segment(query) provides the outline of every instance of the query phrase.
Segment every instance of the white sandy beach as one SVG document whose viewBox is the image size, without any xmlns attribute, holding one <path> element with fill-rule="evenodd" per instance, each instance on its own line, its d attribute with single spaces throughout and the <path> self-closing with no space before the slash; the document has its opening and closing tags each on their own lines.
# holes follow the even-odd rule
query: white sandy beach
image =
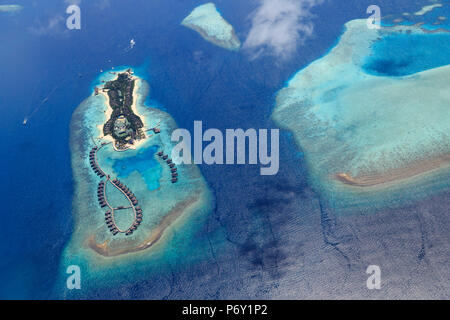
<svg viewBox="0 0 450 320">
<path fill-rule="evenodd" d="M 146 124 L 148 124 L 144 115 L 139 114 L 137 108 L 137 104 L 140 99 L 138 92 L 140 88 L 140 80 L 137 76 L 132 78 L 136 81 L 134 82 L 133 97 L 133 102 L 131 108 L 134 113 L 140 117 L 144 125 L 143 130 L 148 129 Z M 106 108 L 104 112 L 105 116 L 104 122 L 106 122 L 111 116 L 113 111 L 110 105 L 110 100 L 107 92 L 104 92 L 102 88 L 99 87 L 99 94 L 105 98 L 105 104 Z M 114 140 L 112 136 L 108 135 L 104 137 L 103 130 L 104 123 L 101 123 L 97 127 L 99 131 L 98 139 L 113 143 L 113 147 L 115 148 L 114 144 Z M 128 149 L 137 149 L 143 145 L 146 141 L 146 139 L 142 139 L 134 142 L 134 145 L 130 145 Z M 113 80 L 117 80 L 119 72 L 117 72 L 117 77 Z"/>
</svg>

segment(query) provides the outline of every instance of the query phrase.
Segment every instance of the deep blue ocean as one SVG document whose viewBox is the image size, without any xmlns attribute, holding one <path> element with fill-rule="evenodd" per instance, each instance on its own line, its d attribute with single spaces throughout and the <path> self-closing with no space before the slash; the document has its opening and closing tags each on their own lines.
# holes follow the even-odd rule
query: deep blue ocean
<svg viewBox="0 0 450 320">
<path fill-rule="evenodd" d="M 114 66 L 128 65 L 139 69 L 150 85 L 150 100 L 169 112 L 180 127 L 192 130 L 194 120 L 203 120 L 203 128 L 274 128 L 270 116 L 276 93 L 294 73 L 327 52 L 336 43 L 346 21 L 367 17 L 366 10 L 373 0 L 343 1 L 327 1 L 313 9 L 315 30 L 314 35 L 306 40 L 289 60 L 280 61 L 272 56 L 263 56 L 252 60 L 245 53 L 228 51 L 208 43 L 191 30 L 180 26 L 180 22 L 200 2 L 188 0 L 82 1 L 82 30 L 66 31 L 65 26 L 67 4 L 62 1 L 43 0 L 35 2 L 14 1 L 25 6 L 21 12 L 13 15 L 0 13 L 0 105 L 3 111 L 0 117 L 2 149 L 0 177 L 1 210 L 0 219 L 0 299 L 11 298 L 39 299 L 60 298 L 52 292 L 57 276 L 60 255 L 70 237 L 73 226 L 71 209 L 73 193 L 73 184 L 69 146 L 69 124 L 73 110 L 91 93 L 93 84 L 101 69 L 106 70 Z M 261 177 L 257 166 L 199 166 L 216 197 L 216 210 L 211 213 L 214 224 L 203 229 L 202 234 L 220 232 L 227 241 L 239 244 L 239 254 L 249 259 L 256 270 L 262 266 L 261 252 L 276 242 L 276 229 L 268 239 L 261 234 L 268 234 L 267 216 L 304 215 L 304 211 L 286 213 L 280 199 L 270 197 L 271 188 L 296 192 L 300 196 L 308 187 L 301 152 L 297 151 L 290 133 L 282 132 L 280 143 L 280 172 L 274 177 Z M 216 1 L 222 14 L 234 27 L 240 40 L 244 40 L 250 26 L 249 15 L 257 6 L 258 1 Z M 426 2 L 406 0 L 377 0 L 385 15 L 418 9 Z M 179 281 L 195 278 L 196 266 L 183 267 L 183 272 L 192 272 L 190 277 L 178 277 Z M 97 297 L 118 298 L 117 292 L 97 292 Z M 264 262 L 281 259 L 275 251 Z M 131 37 L 137 44 L 132 50 L 127 50 Z M 145 283 L 135 290 L 137 298 L 145 288 Z M 28 120 L 26 125 L 21 124 L 26 116 Z M 227 256 L 226 250 L 219 255 Z"/>
</svg>

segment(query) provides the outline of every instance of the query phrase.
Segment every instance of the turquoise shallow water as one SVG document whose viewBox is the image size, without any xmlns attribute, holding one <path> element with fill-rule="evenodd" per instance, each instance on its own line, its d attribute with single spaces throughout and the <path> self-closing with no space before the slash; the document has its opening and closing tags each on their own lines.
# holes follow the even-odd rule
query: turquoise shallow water
<svg viewBox="0 0 450 320">
<path fill-rule="evenodd" d="M 448 109 L 450 74 L 450 56 L 449 51 L 450 37 L 447 33 L 429 34 L 416 27 L 383 28 L 377 31 L 368 29 L 363 19 L 349 22 L 338 44 L 328 54 L 297 73 L 284 89 L 279 92 L 273 118 L 279 125 L 293 132 L 297 143 L 305 153 L 309 168 L 311 182 L 317 190 L 337 208 L 364 207 L 379 207 L 411 200 L 445 189 L 448 185 L 448 172 L 445 168 L 424 174 L 419 174 L 429 163 L 447 155 L 450 149 L 450 121 Z M 343 174 L 362 184 L 363 188 L 343 183 L 336 177 Z M 433 58 L 446 50 L 438 60 Z"/>
<path fill-rule="evenodd" d="M 86 157 L 95 140 L 101 133 L 99 125 L 105 122 L 105 99 L 101 96 L 91 96 L 82 103 L 74 113 L 71 126 L 71 139 L 72 161 L 76 183 L 74 203 L 74 216 L 76 228 L 71 240 L 64 253 L 61 266 L 62 272 L 69 265 L 76 264 L 83 269 L 85 282 L 93 285 L 85 285 L 88 291 L 98 288 L 105 289 L 123 283 L 124 279 L 136 280 L 154 274 L 162 274 L 166 265 L 180 259 L 184 261 L 199 259 L 203 254 L 191 254 L 186 249 L 198 240 L 193 236 L 201 226 L 206 214 L 210 212 L 213 201 L 212 196 L 197 166 L 177 166 L 180 179 L 176 184 L 170 183 L 171 175 L 169 166 L 155 155 L 160 149 L 169 154 L 173 144 L 170 140 L 170 133 L 176 125 L 170 115 L 158 109 L 147 106 L 145 102 L 150 91 L 147 82 L 140 80 L 136 107 L 139 114 L 144 117 L 147 129 L 158 125 L 162 132 L 156 135 L 147 131 L 147 137 L 137 150 L 130 149 L 123 152 L 114 151 L 112 144 L 105 145 L 97 153 L 98 162 L 102 169 L 113 178 L 118 177 L 135 194 L 144 213 L 142 222 L 138 230 L 131 236 L 117 236 L 112 238 L 105 224 L 104 215 L 105 210 L 100 208 L 96 196 L 96 190 L 99 180 L 90 167 Z M 108 183 L 106 189 L 108 198 L 113 206 L 130 206 L 124 195 Z M 133 212 L 129 209 L 116 211 L 117 225 L 125 230 L 134 220 Z M 163 233 L 156 241 L 152 236 L 156 233 L 165 217 L 174 212 L 170 226 L 163 225 Z M 85 244 L 88 242 L 101 247 L 106 243 L 110 251 L 104 256 Z M 98 85 L 103 80 L 109 80 L 113 77 L 105 71 L 93 85 Z M 121 250 L 141 248 L 153 243 L 150 248 L 125 253 Z M 71 297 L 75 297 L 74 292 L 65 292 Z M 121 67 L 114 70 L 128 69 Z M 60 291 L 64 288 L 55 288 Z"/>
<path fill-rule="evenodd" d="M 285 64 L 271 57 L 249 61 L 242 52 L 232 54 L 205 41 L 196 33 L 178 24 L 199 3 L 192 0 L 134 1 L 138 5 L 126 6 L 119 0 L 110 0 L 103 10 L 99 10 L 98 1 L 82 1 L 82 31 L 65 31 L 64 21 L 60 21 L 61 34 L 37 36 L 29 32 L 32 27 L 46 27 L 50 18 L 64 14 L 63 1 L 49 0 L 36 6 L 25 0 L 15 0 L 27 7 L 18 15 L 2 15 L 0 22 L 4 45 L 0 51 L 2 66 L 2 104 L 9 108 L 2 118 L 4 153 L 2 157 L 3 205 L 2 224 L 9 227 L 3 230 L 0 296 L 11 298 L 47 298 L 50 286 L 54 285 L 60 255 L 72 233 L 80 230 L 72 224 L 72 197 L 79 198 L 79 193 L 73 194 L 73 184 L 91 183 L 89 167 L 72 181 L 68 143 L 68 124 L 72 110 L 91 92 L 89 86 L 100 70 L 121 64 L 140 65 L 148 60 L 145 71 L 152 87 L 149 106 L 158 100 L 161 109 L 169 111 L 181 127 L 189 129 L 194 120 L 203 120 L 210 128 L 267 127 L 275 93 L 293 73 L 320 57 L 338 37 L 344 22 L 363 17 L 370 0 L 326 1 L 315 12 L 314 37 L 298 47 L 292 59 Z M 165 259 L 145 261 L 118 269 L 98 270 L 108 281 L 102 281 L 83 273 L 83 298 L 233 298 L 256 299 L 278 297 L 277 292 L 293 293 L 280 298 L 318 298 L 322 292 L 328 298 L 348 298 L 350 292 L 356 297 L 374 298 L 374 291 L 380 291 L 378 297 L 436 298 L 439 292 L 447 292 L 448 283 L 435 276 L 448 274 L 446 244 L 448 225 L 442 224 L 442 237 L 436 231 L 448 212 L 448 205 L 438 208 L 445 199 L 433 198 L 434 207 L 417 209 L 424 217 L 417 225 L 422 226 L 426 260 L 416 263 L 421 233 L 414 226 L 416 211 L 409 209 L 397 214 L 404 219 L 390 220 L 384 218 L 367 220 L 365 224 L 380 226 L 369 231 L 351 222 L 355 242 L 348 246 L 362 253 L 360 261 L 375 261 L 381 265 L 391 287 L 369 292 L 360 280 L 365 270 L 355 271 L 356 281 L 352 282 L 345 261 L 340 263 L 322 241 L 322 232 L 317 222 L 318 212 L 316 196 L 312 195 L 306 182 L 303 158 L 298 157 L 292 140 L 281 138 L 280 173 L 276 178 L 263 179 L 251 169 L 203 166 L 203 173 L 218 196 L 218 205 L 204 224 L 196 221 L 177 231 L 178 241 L 167 251 Z M 247 17 L 255 7 L 255 2 L 230 0 L 217 3 L 225 18 L 232 23 L 242 41 L 250 26 Z M 384 14 L 418 11 L 428 0 L 378 0 Z M 65 259 L 64 265 L 80 263 L 83 271 L 98 266 L 75 253 Z M 57 85 L 58 89 L 24 127 L 21 122 Z M 96 215 L 98 203 L 88 196 L 80 200 L 93 205 L 73 216 Z M 218 230 L 223 230 L 226 246 L 202 242 Z M 127 46 L 132 36 L 138 42 L 133 51 L 124 54 L 121 49 Z M 90 295 L 84 288 L 110 285 Z M 105 27 L 120 31 L 105 40 Z M 443 250 L 442 259 L 432 259 L 435 250 Z M 61 268 L 62 280 L 57 282 L 64 286 L 67 275 Z M 123 16 L 133 17 L 131 23 L 124 23 Z M 380 243 L 380 248 L 367 247 L 370 243 Z M 442 14 L 436 9 L 425 17 Z M 203 254 L 194 263 L 188 258 Z M 405 259 L 404 252 L 411 252 L 410 259 Z M 122 286 L 114 287 L 114 281 L 120 281 Z M 56 297 L 62 297 L 63 290 L 58 290 Z M 84 151 L 73 156 L 85 157 Z M 432 277 L 424 276 L 426 268 Z M 188 230 L 193 237 L 183 236 Z M 369 233 L 379 237 L 366 238 Z M 293 192 L 292 199 L 284 197 Z M 398 227 L 404 225 L 404 234 Z"/>
<path fill-rule="evenodd" d="M 450 63 L 450 33 L 438 34 L 405 34 L 396 34 L 384 37 L 372 45 L 372 50 L 371 54 L 364 63 L 363 68 L 367 73 L 375 75 L 396 76 L 403 76 L 446 65 Z"/>
<path fill-rule="evenodd" d="M 144 179 L 149 190 L 154 190 L 159 188 L 159 179 L 161 178 L 162 168 L 158 161 L 155 160 L 154 156 L 160 147 L 157 145 L 153 145 L 139 151 L 135 154 L 135 152 L 129 154 L 129 156 L 123 158 L 113 159 L 109 158 L 105 160 L 113 163 L 112 166 L 119 179 L 129 177 L 134 172 L 138 172 Z"/>
</svg>

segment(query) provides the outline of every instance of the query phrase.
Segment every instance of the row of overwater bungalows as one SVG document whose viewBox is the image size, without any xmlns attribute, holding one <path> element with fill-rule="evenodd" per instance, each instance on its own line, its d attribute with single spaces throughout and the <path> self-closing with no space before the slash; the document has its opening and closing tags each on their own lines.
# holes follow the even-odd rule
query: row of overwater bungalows
<svg viewBox="0 0 450 320">
<path fill-rule="evenodd" d="M 124 184 L 118 179 L 117 178 L 113 180 L 112 179 L 113 184 L 118 188 L 123 191 L 131 202 L 133 206 L 136 213 L 136 218 L 133 224 L 125 233 L 127 236 L 132 234 L 142 222 L 143 212 L 140 206 L 138 206 L 138 201 L 136 197 L 132 191 Z"/>
<path fill-rule="evenodd" d="M 140 206 L 136 206 L 135 208 L 136 214 L 136 218 L 133 224 L 125 233 L 125 235 L 131 235 L 138 227 L 141 224 L 143 215 L 142 208 L 141 210 Z"/>
<path fill-rule="evenodd" d="M 134 206 L 138 205 L 138 201 L 136 197 L 127 186 L 121 183 L 118 179 L 115 179 L 111 181 L 120 189 L 124 192 L 133 205 Z"/>
<path fill-rule="evenodd" d="M 107 203 L 105 197 L 105 183 L 102 179 L 98 185 L 97 192 L 98 200 L 101 207 L 103 208 L 107 206 Z"/>
<path fill-rule="evenodd" d="M 108 210 L 105 214 L 105 221 L 110 231 L 113 235 L 115 235 L 119 233 L 119 231 L 113 219 L 111 211 Z"/>
<path fill-rule="evenodd" d="M 178 180 L 178 176 L 177 169 L 175 165 L 171 159 L 167 157 L 169 156 L 162 151 L 160 151 L 156 154 L 169 165 L 171 173 L 171 181 L 172 183 L 176 183 Z"/>
<path fill-rule="evenodd" d="M 97 175 L 101 178 L 105 177 L 105 173 L 101 170 L 96 161 L 95 156 L 98 149 L 98 147 L 96 146 L 92 148 L 89 155 L 89 159 L 91 167 Z"/>
</svg>

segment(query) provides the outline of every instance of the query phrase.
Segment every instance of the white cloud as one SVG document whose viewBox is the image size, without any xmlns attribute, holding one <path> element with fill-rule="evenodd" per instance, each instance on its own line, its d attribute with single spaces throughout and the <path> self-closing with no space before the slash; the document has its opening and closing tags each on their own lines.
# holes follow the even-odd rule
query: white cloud
<svg viewBox="0 0 450 320">
<path fill-rule="evenodd" d="M 62 15 L 58 15 L 54 17 L 48 20 L 49 21 L 45 24 L 40 24 L 39 26 L 30 28 L 30 32 L 36 35 L 47 35 L 58 34 L 64 31 L 63 27 L 65 19 Z"/>
<path fill-rule="evenodd" d="M 242 47 L 251 54 L 252 58 L 256 58 L 262 54 L 271 54 L 283 58 L 289 57 L 299 44 L 302 44 L 306 38 L 312 35 L 314 27 L 311 21 L 311 14 L 310 9 L 316 5 L 320 4 L 325 0 L 259 0 L 260 4 L 258 8 L 250 15 L 252 25 L 247 37 Z"/>
</svg>

